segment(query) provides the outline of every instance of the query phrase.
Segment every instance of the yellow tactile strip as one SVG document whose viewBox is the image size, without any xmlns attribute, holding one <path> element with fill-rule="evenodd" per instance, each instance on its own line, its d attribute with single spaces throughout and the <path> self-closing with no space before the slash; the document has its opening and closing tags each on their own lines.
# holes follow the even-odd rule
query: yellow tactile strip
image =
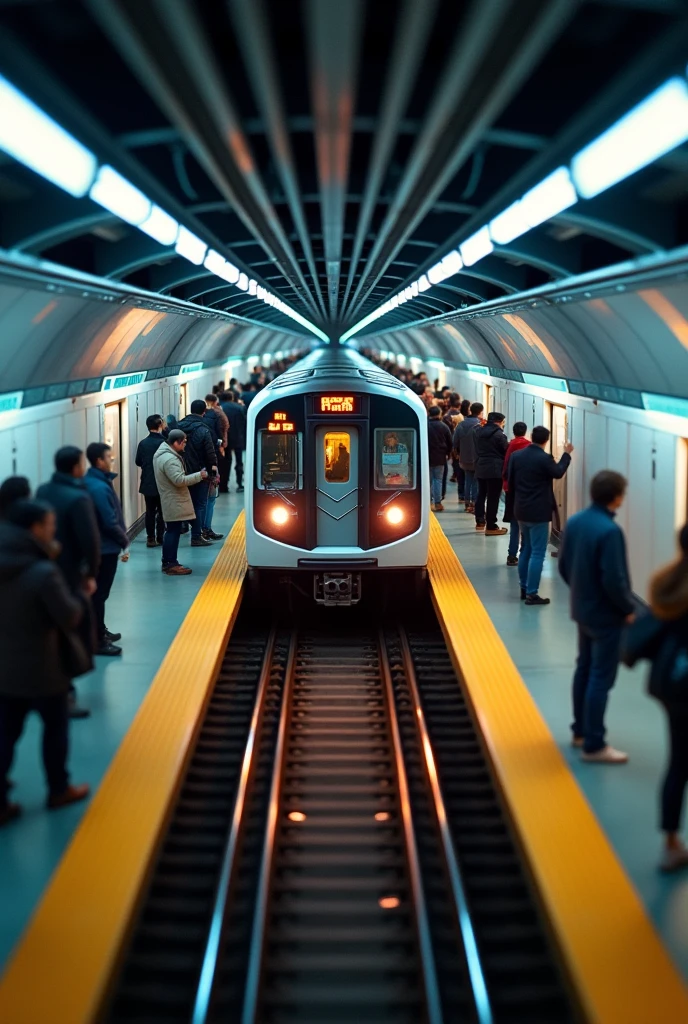
<svg viewBox="0 0 688 1024">
<path fill-rule="evenodd" d="M 436 519 L 431 517 L 429 568 L 433 599 L 455 666 L 464 683 L 518 838 L 587 1021 L 597 1024 L 653 1024 L 660 1021 L 688 1021 L 688 992 L 665 950 L 636 893 L 566 763 L 486 611 Z"/>
<path fill-rule="evenodd" d="M 0 1021 L 4 1024 L 89 1024 L 96 1018 L 164 828 L 239 606 L 246 565 L 244 515 L 240 514 L 178 632 L 136 716 L 10 962 L 0 988 Z"/>
</svg>

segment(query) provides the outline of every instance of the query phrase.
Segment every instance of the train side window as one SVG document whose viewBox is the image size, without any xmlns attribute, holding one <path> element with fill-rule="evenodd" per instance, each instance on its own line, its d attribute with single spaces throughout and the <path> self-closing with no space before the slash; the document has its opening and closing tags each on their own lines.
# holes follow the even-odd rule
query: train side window
<svg viewBox="0 0 688 1024">
<path fill-rule="evenodd" d="M 258 457 L 258 488 L 262 490 L 273 488 L 291 490 L 301 489 L 303 476 L 301 463 L 302 435 L 274 433 L 263 430 L 259 432 Z"/>
<path fill-rule="evenodd" d="M 393 429 L 384 428 L 375 430 L 375 490 L 396 490 L 413 489 L 415 485 L 415 463 L 416 431 L 412 429 Z"/>
<path fill-rule="evenodd" d="M 345 483 L 349 481 L 350 473 L 351 438 L 348 432 L 341 431 L 331 432 L 327 431 L 324 436 L 323 442 L 324 448 L 325 479 L 329 482 Z"/>
</svg>

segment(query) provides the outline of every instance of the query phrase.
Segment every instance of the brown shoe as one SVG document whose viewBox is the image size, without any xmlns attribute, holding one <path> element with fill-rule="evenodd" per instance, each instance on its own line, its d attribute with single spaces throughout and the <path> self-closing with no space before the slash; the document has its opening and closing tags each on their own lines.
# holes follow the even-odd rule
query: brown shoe
<svg viewBox="0 0 688 1024">
<path fill-rule="evenodd" d="M 86 784 L 79 785 L 69 785 L 61 794 L 50 796 L 47 801 L 47 805 L 48 809 L 59 809 L 83 800 L 90 794 L 90 786 Z"/>
<path fill-rule="evenodd" d="M 146 544 L 147 548 L 154 548 L 158 546 L 158 542 L 154 539 L 147 539 Z"/>
<path fill-rule="evenodd" d="M 170 566 L 162 570 L 164 574 L 171 576 L 184 576 L 192 573 L 192 569 L 178 564 L 179 565 Z"/>
<path fill-rule="evenodd" d="M 485 536 L 500 536 L 505 534 L 508 532 L 506 528 L 497 528 L 493 529 L 485 529 Z"/>
<path fill-rule="evenodd" d="M 434 510 L 436 512 L 443 512 L 444 510 L 444 506 L 441 502 L 437 504 L 436 503 Z"/>
<path fill-rule="evenodd" d="M 485 531 L 486 527 L 484 523 L 478 523 L 476 522 L 475 530 L 480 531 Z"/>
<path fill-rule="evenodd" d="M 466 513 L 470 513 L 470 514 L 474 513 L 475 509 L 474 505 L 470 504 L 466 504 L 464 510 Z"/>
</svg>

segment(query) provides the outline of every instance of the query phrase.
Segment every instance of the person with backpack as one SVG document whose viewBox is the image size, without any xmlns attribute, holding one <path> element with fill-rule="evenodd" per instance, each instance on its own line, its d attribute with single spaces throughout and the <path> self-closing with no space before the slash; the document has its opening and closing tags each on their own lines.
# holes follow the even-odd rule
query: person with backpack
<svg viewBox="0 0 688 1024">
<path fill-rule="evenodd" d="M 660 871 L 671 872 L 688 866 L 688 846 L 679 836 L 686 786 L 688 782 L 688 523 L 679 532 L 679 556 L 675 561 L 655 574 L 650 583 L 649 613 L 638 618 L 626 631 L 622 644 L 622 661 L 631 668 L 638 660 L 649 660 L 651 664 L 648 687 L 649 695 L 661 703 L 666 713 L 669 733 L 669 760 L 662 784 L 660 801 L 661 811 L 660 827 L 664 835 L 664 846 L 659 865 Z"/>
<path fill-rule="evenodd" d="M 206 413 L 206 402 L 198 398 L 191 403 L 190 412 L 176 427 L 185 434 L 187 442 L 184 455 L 187 473 L 194 475 L 206 469 L 206 476 L 199 482 L 188 487 L 196 518 L 191 520 L 191 547 L 204 547 L 211 544 L 211 539 L 204 536 L 202 531 L 205 527 L 209 493 L 209 479 L 214 480 L 217 473 L 217 456 L 212 434 L 204 421 Z"/>
</svg>

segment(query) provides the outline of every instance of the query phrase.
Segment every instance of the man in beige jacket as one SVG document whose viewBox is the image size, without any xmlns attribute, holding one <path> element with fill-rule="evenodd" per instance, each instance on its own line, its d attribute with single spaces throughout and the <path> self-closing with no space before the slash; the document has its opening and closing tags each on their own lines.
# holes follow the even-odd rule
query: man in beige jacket
<svg viewBox="0 0 688 1024">
<path fill-rule="evenodd" d="M 191 574 L 192 570 L 180 564 L 177 557 L 179 541 L 183 523 L 196 518 L 189 488 L 207 478 L 206 469 L 187 475 L 183 456 L 187 441 L 185 433 L 179 429 L 172 429 L 169 434 L 166 442 L 162 443 L 155 453 L 153 461 L 154 474 L 161 501 L 163 518 L 166 525 L 162 548 L 162 573 L 171 576 L 179 576 Z"/>
</svg>

